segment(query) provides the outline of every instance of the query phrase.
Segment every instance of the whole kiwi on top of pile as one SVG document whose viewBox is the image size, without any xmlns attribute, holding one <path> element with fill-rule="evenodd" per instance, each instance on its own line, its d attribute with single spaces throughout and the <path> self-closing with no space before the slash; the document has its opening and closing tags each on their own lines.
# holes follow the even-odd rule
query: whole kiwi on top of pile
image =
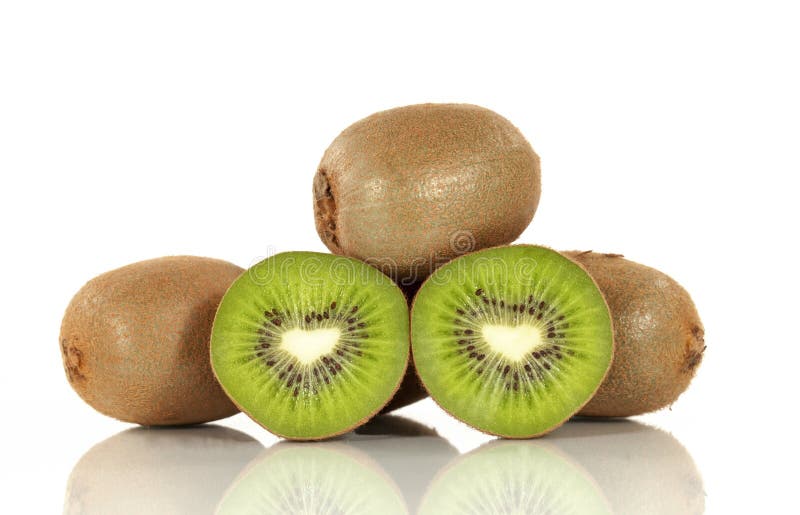
<svg viewBox="0 0 800 515">
<path fill-rule="evenodd" d="M 541 187 L 539 158 L 521 132 L 505 118 L 485 108 L 464 104 L 421 104 L 376 113 L 347 127 L 325 151 L 313 181 L 315 224 L 320 237 L 333 254 L 289 252 L 273 256 L 246 270 L 207 258 L 174 257 L 138 263 L 96 278 L 77 294 L 64 317 L 61 340 L 64 367 L 71 384 L 88 403 L 107 415 L 145 425 L 198 424 L 242 411 L 274 434 L 293 440 L 320 440 L 347 432 L 375 416 L 430 396 L 446 411 L 478 430 L 508 438 L 527 438 L 547 434 L 574 415 L 623 418 L 669 406 L 687 387 L 705 353 L 702 325 L 688 293 L 663 273 L 613 255 L 556 251 L 536 245 L 511 245 L 530 224 L 538 206 Z"/>
<path fill-rule="evenodd" d="M 332 252 L 368 261 L 386 273 L 402 286 L 409 286 L 424 279 L 439 265 L 470 251 L 511 243 L 519 237 L 531 221 L 538 206 L 541 188 L 539 158 L 520 131 L 507 120 L 491 110 L 468 104 L 423 104 L 392 109 L 374 114 L 349 126 L 331 144 L 322 157 L 313 184 L 316 227 L 322 240 Z"/>
</svg>

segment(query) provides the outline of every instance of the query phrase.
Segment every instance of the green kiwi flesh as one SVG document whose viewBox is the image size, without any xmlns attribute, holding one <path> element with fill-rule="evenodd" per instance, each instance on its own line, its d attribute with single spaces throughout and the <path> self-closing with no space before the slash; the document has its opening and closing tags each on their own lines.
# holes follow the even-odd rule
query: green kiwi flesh
<svg viewBox="0 0 800 515">
<path fill-rule="evenodd" d="M 369 261 L 397 281 L 422 280 L 440 263 L 478 249 L 512 243 L 532 221 L 540 199 L 540 169 L 539 158 L 523 135 L 510 121 L 488 109 L 470 104 L 421 104 L 401 107 L 376 113 L 349 126 L 330 145 L 321 159 L 313 184 L 315 221 L 320 238 L 332 252 Z"/>
<path fill-rule="evenodd" d="M 216 515 L 265 514 L 305 514 L 402 515 L 407 513 L 404 503 L 396 487 L 386 475 L 369 457 L 345 445 L 333 442 L 299 444 L 291 442 L 282 442 L 269 449 L 240 475 L 217 506 Z"/>
<path fill-rule="evenodd" d="M 694 304 L 686 290 L 670 277 L 655 269 L 624 259 L 621 255 L 571 251 L 564 253 L 581 264 L 594 278 L 607 300 L 614 323 L 616 348 L 615 361 L 607 377 L 592 400 L 581 410 L 580 415 L 610 417 L 628 417 L 654 411 L 670 405 L 687 389 L 702 360 L 705 350 L 704 328 Z"/>
<path fill-rule="evenodd" d="M 239 408 L 272 433 L 289 439 L 316 440 L 341 434 L 363 423 L 382 409 L 395 393 L 407 367 L 409 356 L 409 323 L 408 308 L 403 294 L 391 280 L 376 269 L 351 258 L 306 252 L 288 252 L 271 257 L 254 266 L 234 283 L 223 298 L 215 319 L 211 339 L 212 368 L 224 390 Z"/>
<path fill-rule="evenodd" d="M 444 471 L 433 483 L 426 494 L 419 512 L 422 515 L 434 515 L 454 513 L 483 514 L 537 514 L 541 513 L 595 515 L 610 515 L 612 511 L 598 486 L 586 472 L 552 447 L 541 442 L 522 442 L 501 441 L 490 443 L 462 457 Z"/>
<path fill-rule="evenodd" d="M 556 428 L 574 414 L 589 400 L 604 378 L 611 364 L 613 352 L 612 324 L 605 300 L 591 277 L 578 265 L 553 250 L 537 246 L 519 245 L 483 250 L 454 260 L 437 270 L 419 290 L 412 308 L 412 351 L 417 372 L 432 398 L 450 414 L 481 431 L 509 438 L 527 438 L 544 434 Z"/>
</svg>

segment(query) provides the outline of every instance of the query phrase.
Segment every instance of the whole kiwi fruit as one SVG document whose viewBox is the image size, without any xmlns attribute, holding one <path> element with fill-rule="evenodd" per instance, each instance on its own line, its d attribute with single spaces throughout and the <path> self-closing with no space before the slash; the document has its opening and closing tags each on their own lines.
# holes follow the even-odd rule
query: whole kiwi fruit
<svg viewBox="0 0 800 515">
<path fill-rule="evenodd" d="M 606 299 L 613 319 L 615 335 L 615 356 L 610 372 L 591 401 L 580 411 L 579 415 L 609 417 L 628 417 L 658 410 L 672 404 L 688 386 L 702 360 L 705 349 L 703 326 L 695 306 L 687 291 L 674 280 L 658 270 L 627 260 L 621 255 L 590 252 L 568 251 L 566 255 L 583 266 L 598 284 Z"/>
<path fill-rule="evenodd" d="M 424 279 L 437 267 L 457 256 L 479 249 L 510 243 L 522 233 L 532 220 L 540 199 L 540 165 L 538 156 L 518 129 L 497 113 L 479 106 L 464 104 L 421 104 L 392 109 L 374 114 L 349 126 L 333 141 L 322 157 L 313 184 L 316 227 L 322 240 L 332 252 L 367 261 L 403 285 Z"/>
<path fill-rule="evenodd" d="M 238 411 L 219 386 L 211 370 L 209 349 L 211 328 L 217 307 L 225 291 L 241 273 L 242 269 L 228 262 L 201 257 L 177 256 L 142 261 L 103 274 L 89 281 L 74 297 L 66 310 L 61 327 L 60 344 L 65 372 L 70 383 L 80 397 L 99 412 L 123 421 L 152 426 L 203 423 L 232 415 Z"/>
</svg>

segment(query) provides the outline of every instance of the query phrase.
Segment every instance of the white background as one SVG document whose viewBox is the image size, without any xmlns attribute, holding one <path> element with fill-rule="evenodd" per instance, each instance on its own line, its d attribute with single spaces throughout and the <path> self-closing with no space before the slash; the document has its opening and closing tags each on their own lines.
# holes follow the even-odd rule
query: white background
<svg viewBox="0 0 800 515">
<path fill-rule="evenodd" d="M 470 102 L 493 109 L 517 124 L 542 158 L 543 191 L 538 213 L 520 240 L 558 248 L 616 252 L 669 273 L 691 292 L 705 324 L 708 350 L 696 380 L 671 410 L 640 417 L 641 422 L 668 430 L 690 453 L 704 481 L 706 513 L 790 511 L 796 489 L 790 469 L 799 456 L 793 423 L 798 359 L 796 237 L 800 126 L 797 17 L 790 2 L 560 2 L 549 7 L 494 2 L 490 8 L 466 3 L 301 5 L 277 8 L 262 2 L 97 1 L 49 2 L 31 0 L 0 3 L 0 205 L 2 225 L 2 331 L 5 351 L 0 384 L 3 411 L 1 472 L 5 512 L 60 513 L 70 470 L 92 445 L 128 427 L 93 411 L 69 388 L 61 366 L 57 335 L 64 307 L 84 282 L 102 272 L 145 258 L 179 254 L 214 256 L 246 267 L 274 250 L 325 250 L 314 229 L 310 183 L 326 145 L 347 125 L 378 110 L 420 102 Z M 401 412 L 434 428 L 462 453 L 491 439 L 452 420 L 427 400 Z M 277 440 L 241 414 L 222 422 L 270 445 Z"/>
</svg>

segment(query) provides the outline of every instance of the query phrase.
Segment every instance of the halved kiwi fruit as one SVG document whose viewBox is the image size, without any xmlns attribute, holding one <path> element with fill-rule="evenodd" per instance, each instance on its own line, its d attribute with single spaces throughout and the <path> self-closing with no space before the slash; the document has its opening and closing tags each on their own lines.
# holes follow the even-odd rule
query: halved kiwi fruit
<svg viewBox="0 0 800 515">
<path fill-rule="evenodd" d="M 420 289 L 412 308 L 412 346 L 415 365 L 421 379 L 433 399 L 453 416 L 484 432 L 510 438 L 526 438 L 544 434 L 559 426 L 584 405 L 600 385 L 611 364 L 613 352 L 612 324 L 605 300 L 591 277 L 578 265 L 555 251 L 538 246 L 520 245 L 483 250 L 457 259 L 438 269 Z"/>
<path fill-rule="evenodd" d="M 428 490 L 419 511 L 421 515 L 433 515 L 457 513 L 474 514 L 535 514 L 542 513 L 591 515 L 611 515 L 612 511 L 599 487 L 583 469 L 551 446 L 541 442 L 522 442 L 500 441 L 490 443 L 462 457 L 440 474 Z"/>
<path fill-rule="evenodd" d="M 402 292 L 390 279 L 377 270 L 357 260 L 325 254 L 302 252 L 290 252 L 273 256 L 256 265 L 234 282 L 223 298 L 214 321 L 211 340 L 211 360 L 213 370 L 224 390 L 239 408 L 272 433 L 289 439 L 316 440 L 341 434 L 363 423 L 382 409 L 395 393 L 407 367 L 409 352 L 409 325 L 408 308 Z"/>
<path fill-rule="evenodd" d="M 269 449 L 240 475 L 220 502 L 216 511 L 217 515 L 239 514 L 326 514 L 403 515 L 408 513 L 398 490 L 389 477 L 366 455 L 346 445 L 335 442 L 304 444 L 282 442 Z"/>
</svg>

